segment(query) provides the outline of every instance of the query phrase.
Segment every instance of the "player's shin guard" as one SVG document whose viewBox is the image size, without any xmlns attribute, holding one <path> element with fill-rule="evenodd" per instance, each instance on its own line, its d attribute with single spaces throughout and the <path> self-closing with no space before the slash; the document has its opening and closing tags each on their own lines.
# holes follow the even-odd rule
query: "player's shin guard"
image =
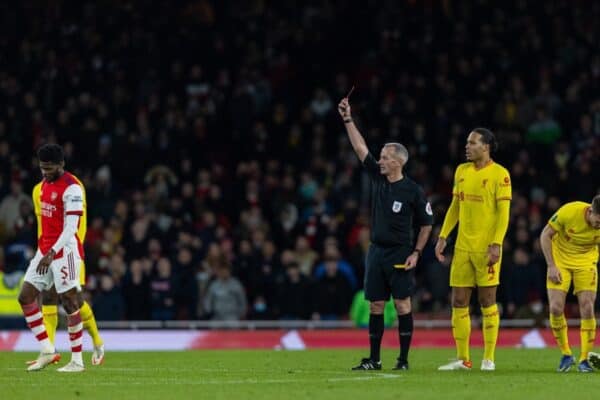
<svg viewBox="0 0 600 400">
<path fill-rule="evenodd" d="M 581 353 L 579 361 L 587 360 L 588 354 L 592 349 L 594 345 L 596 330 L 596 318 L 590 319 L 582 319 L 580 327 L 581 349 Z"/>
<path fill-rule="evenodd" d="M 454 339 L 455 339 L 457 351 L 457 358 L 466 361 L 470 361 L 469 345 L 471 329 L 471 321 L 468 307 L 460 308 L 452 307 L 452 330 Z"/>
<path fill-rule="evenodd" d="M 22 309 L 28 326 L 40 344 L 42 353 L 50 354 L 55 352 L 54 344 L 49 340 L 47 332 L 43 322 L 43 317 L 36 302 L 26 305 L 22 305 Z"/>
<path fill-rule="evenodd" d="M 85 300 L 80 310 L 80 311 L 84 329 L 88 332 L 93 341 L 94 346 L 102 346 L 103 342 L 99 334 L 96 322 L 95 317 L 91 308 Z"/>
<path fill-rule="evenodd" d="M 500 320 L 497 304 L 487 307 L 482 307 L 481 310 L 483 318 L 483 327 L 484 349 L 483 359 L 486 360 L 494 361 L 495 350 L 498 336 Z"/>
<path fill-rule="evenodd" d="M 369 325 L 370 354 L 370 359 L 373 361 L 380 361 L 380 352 L 381 344 L 384 328 L 384 320 L 382 314 L 370 314 Z"/>
<path fill-rule="evenodd" d="M 48 338 L 51 343 L 55 344 L 55 336 L 57 328 L 58 322 L 58 309 L 57 305 L 42 305 L 43 321 L 47 332 Z"/>
<path fill-rule="evenodd" d="M 567 332 L 568 328 L 566 320 L 564 314 L 556 316 L 551 313 L 550 316 L 550 326 L 552 331 L 560 350 L 563 355 L 573 355 L 569 345 Z"/>
<path fill-rule="evenodd" d="M 83 326 L 81 317 L 79 309 L 72 314 L 68 315 L 68 329 L 72 355 L 72 361 L 73 361 L 83 366 L 82 351 L 82 340 Z"/>
</svg>

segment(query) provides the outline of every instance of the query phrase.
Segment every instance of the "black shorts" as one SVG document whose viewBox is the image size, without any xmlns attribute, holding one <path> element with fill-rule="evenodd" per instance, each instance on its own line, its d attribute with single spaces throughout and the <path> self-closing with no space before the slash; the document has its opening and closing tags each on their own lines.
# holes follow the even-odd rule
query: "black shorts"
<svg viewBox="0 0 600 400">
<path fill-rule="evenodd" d="M 371 244 L 366 259 L 365 277 L 364 281 L 365 293 L 365 298 L 370 301 L 387 301 L 391 296 L 395 299 L 405 299 L 413 294 L 415 287 L 414 269 L 406 271 L 403 267 L 407 258 L 412 252 L 412 248 L 402 247 L 383 247 Z"/>
</svg>

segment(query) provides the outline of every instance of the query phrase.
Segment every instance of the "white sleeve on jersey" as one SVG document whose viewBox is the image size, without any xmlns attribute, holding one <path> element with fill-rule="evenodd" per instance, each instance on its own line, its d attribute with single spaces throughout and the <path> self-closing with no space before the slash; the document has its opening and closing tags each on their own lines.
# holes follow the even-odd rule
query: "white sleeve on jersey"
<svg viewBox="0 0 600 400">
<path fill-rule="evenodd" d="M 63 200 L 65 215 L 82 215 L 83 211 L 83 191 L 80 185 L 76 184 L 72 184 L 66 188 L 63 194 Z"/>
</svg>

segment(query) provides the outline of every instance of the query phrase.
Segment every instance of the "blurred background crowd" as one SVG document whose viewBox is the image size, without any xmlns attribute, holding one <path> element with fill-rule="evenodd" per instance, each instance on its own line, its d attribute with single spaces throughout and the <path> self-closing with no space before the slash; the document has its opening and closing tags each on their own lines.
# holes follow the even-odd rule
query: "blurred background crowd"
<svg viewBox="0 0 600 400">
<path fill-rule="evenodd" d="M 545 316 L 545 265 L 537 238 L 546 221 L 564 201 L 590 201 L 600 188 L 600 3 L 576 1 L 531 2 L 521 1 L 346 1 L 269 2 L 258 0 L 118 1 L 44 2 L 29 0 L 0 7 L 0 264 L 3 286 L 17 285 L 36 247 L 36 225 L 30 198 L 31 189 L 40 177 L 34 150 L 45 141 L 64 145 L 68 170 L 83 180 L 88 194 L 88 233 L 85 241 L 88 297 L 99 320 L 244 319 L 347 319 L 354 296 L 360 298 L 369 233 L 368 181 L 347 139 L 336 107 L 352 86 L 357 86 L 350 99 L 356 122 L 376 157 L 385 141 L 404 142 L 411 156 L 406 173 L 423 186 L 434 207 L 435 229 L 416 271 L 415 309 L 421 316 L 446 315 L 449 306 L 448 269 L 434 258 L 433 245 L 450 199 L 454 167 L 463 162 L 466 136 L 476 125 L 493 129 L 502 146 L 493 158 L 511 171 L 513 186 L 511 221 L 505 242 L 499 299 L 504 318 Z M 576 306 L 566 312 L 577 316 Z"/>
</svg>

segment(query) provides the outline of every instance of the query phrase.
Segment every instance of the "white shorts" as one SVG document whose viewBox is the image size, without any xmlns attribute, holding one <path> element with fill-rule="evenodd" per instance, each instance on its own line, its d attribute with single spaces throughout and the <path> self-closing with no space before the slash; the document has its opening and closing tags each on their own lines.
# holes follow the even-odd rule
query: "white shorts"
<svg viewBox="0 0 600 400">
<path fill-rule="evenodd" d="M 73 288 L 77 288 L 77 292 L 81 290 L 79 279 L 81 259 L 78 250 L 76 246 L 65 246 L 63 249 L 62 257 L 54 259 L 50 265 L 46 274 L 40 275 L 36 270 L 40 261 L 43 257 L 39 249 L 31 261 L 27 269 L 24 280 L 34 286 L 39 291 L 49 290 L 55 285 L 57 293 L 63 293 Z"/>
</svg>

